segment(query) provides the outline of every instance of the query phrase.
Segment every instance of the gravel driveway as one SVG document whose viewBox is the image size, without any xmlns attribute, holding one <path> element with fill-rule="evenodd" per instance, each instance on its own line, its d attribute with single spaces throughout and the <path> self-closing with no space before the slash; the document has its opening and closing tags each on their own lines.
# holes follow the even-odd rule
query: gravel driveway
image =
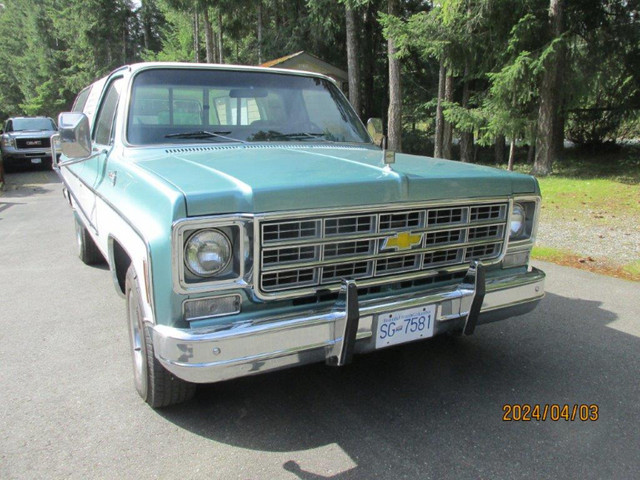
<svg viewBox="0 0 640 480">
<path fill-rule="evenodd" d="M 635 219 L 624 216 L 614 219 L 609 219 L 605 222 L 599 222 L 597 218 L 588 224 L 579 218 L 553 219 L 546 218 L 543 211 L 538 231 L 537 245 L 570 251 L 586 258 L 619 266 L 640 260 L 640 223 Z"/>
</svg>

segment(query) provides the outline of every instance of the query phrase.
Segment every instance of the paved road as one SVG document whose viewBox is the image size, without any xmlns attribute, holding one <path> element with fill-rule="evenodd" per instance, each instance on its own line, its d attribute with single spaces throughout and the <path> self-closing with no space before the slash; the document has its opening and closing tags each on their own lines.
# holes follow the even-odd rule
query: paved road
<svg viewBox="0 0 640 480">
<path fill-rule="evenodd" d="M 338 371 L 317 365 L 205 387 L 191 403 L 157 413 L 145 405 L 133 389 L 123 300 L 115 293 L 108 271 L 84 266 L 75 256 L 72 214 L 61 194 L 61 186 L 52 172 L 21 172 L 7 174 L 7 188 L 0 200 L 0 479 L 22 478 L 319 479 L 638 478 L 640 474 L 640 285 L 548 264 L 540 264 L 548 273 L 548 294 L 538 310 L 528 316 L 478 328 L 474 336 L 461 339 L 441 338 L 356 358 L 355 364 Z M 503 422 L 504 403 L 552 404 L 598 404 L 598 421 L 559 421 Z"/>
</svg>

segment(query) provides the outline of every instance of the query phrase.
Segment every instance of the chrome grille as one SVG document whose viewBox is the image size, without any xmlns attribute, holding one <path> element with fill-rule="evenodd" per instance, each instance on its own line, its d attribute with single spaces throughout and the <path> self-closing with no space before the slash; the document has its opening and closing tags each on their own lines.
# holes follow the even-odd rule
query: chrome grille
<svg viewBox="0 0 640 480">
<path fill-rule="evenodd" d="M 319 248 L 314 246 L 301 246 L 299 247 L 288 247 L 277 249 L 265 249 L 263 252 L 263 265 L 285 264 L 294 262 L 311 261 L 318 260 L 318 256 Z"/>
<path fill-rule="evenodd" d="M 372 254 L 375 243 L 371 240 L 360 240 L 362 241 L 357 241 L 338 243 L 326 244 L 324 247 L 324 259 L 331 259 L 362 254 Z"/>
<path fill-rule="evenodd" d="M 480 245 L 468 248 L 466 254 L 465 259 L 468 260 L 480 259 L 487 256 L 492 256 L 496 254 L 497 248 L 497 244 L 490 244 L 486 245 Z"/>
<path fill-rule="evenodd" d="M 327 266 L 322 268 L 322 279 L 324 283 L 339 281 L 343 278 L 349 278 L 353 279 L 360 278 L 371 275 L 372 262 L 356 262 L 352 263 L 343 264 Z"/>
<path fill-rule="evenodd" d="M 428 210 L 428 226 L 437 225 L 446 225 L 464 223 L 466 220 L 467 209 L 461 207 L 459 208 L 447 208 Z"/>
<path fill-rule="evenodd" d="M 315 277 L 316 269 L 308 268 L 268 273 L 264 274 L 262 278 L 262 285 L 263 289 L 268 290 L 290 286 L 305 286 L 314 285 L 318 282 Z"/>
<path fill-rule="evenodd" d="M 403 272 L 417 270 L 420 266 L 420 255 L 408 255 L 408 256 L 384 258 L 376 261 L 376 273 L 381 274 L 385 274 L 397 272 Z"/>
<path fill-rule="evenodd" d="M 267 224 L 263 226 L 263 238 L 265 242 L 276 241 L 289 241 L 307 238 L 315 238 L 318 236 L 319 228 L 319 221 L 301 220 L 301 221 L 277 223 L 273 224 Z"/>
<path fill-rule="evenodd" d="M 375 216 L 371 215 L 364 216 L 360 216 L 336 218 L 331 218 L 326 220 L 324 230 L 326 236 L 366 233 L 372 232 L 375 227 Z"/>
<path fill-rule="evenodd" d="M 410 212 L 405 213 L 401 213 L 380 214 L 380 231 L 402 230 L 407 229 L 416 228 L 420 226 L 421 222 L 421 212 Z"/>
<path fill-rule="evenodd" d="M 429 233 L 427 233 L 425 238 L 426 246 L 436 245 L 440 245 L 459 242 L 463 241 L 464 230 L 460 229 L 453 230 L 446 230 Z"/>
<path fill-rule="evenodd" d="M 486 220 L 496 220 L 500 218 L 503 213 L 502 210 L 502 206 L 498 205 L 487 205 L 483 206 L 477 206 L 471 207 L 470 212 L 471 216 L 470 221 L 472 222 Z"/>
<path fill-rule="evenodd" d="M 336 288 L 342 278 L 363 279 L 377 283 L 389 283 L 402 279 L 429 276 L 432 270 L 440 272 L 444 268 L 463 268 L 469 261 L 477 259 L 489 263 L 498 259 L 502 253 L 507 232 L 508 202 L 501 202 L 448 206 L 423 206 L 404 209 L 382 209 L 363 213 L 349 212 L 340 215 L 314 213 L 312 218 L 304 218 L 301 214 L 272 219 L 267 216 L 259 219 L 260 257 L 261 261 L 256 272 L 259 290 L 267 296 L 307 294 L 314 289 Z"/>
</svg>

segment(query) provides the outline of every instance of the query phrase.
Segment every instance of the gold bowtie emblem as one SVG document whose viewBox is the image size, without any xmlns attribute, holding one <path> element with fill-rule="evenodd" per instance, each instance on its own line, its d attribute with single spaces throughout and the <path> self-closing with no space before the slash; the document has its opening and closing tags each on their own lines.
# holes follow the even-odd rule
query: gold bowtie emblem
<svg viewBox="0 0 640 480">
<path fill-rule="evenodd" d="M 382 247 L 383 250 L 393 248 L 397 250 L 406 250 L 411 248 L 416 245 L 420 244 L 422 240 L 422 234 L 412 234 L 409 232 L 401 232 L 394 236 L 389 238 L 385 239 Z"/>
</svg>

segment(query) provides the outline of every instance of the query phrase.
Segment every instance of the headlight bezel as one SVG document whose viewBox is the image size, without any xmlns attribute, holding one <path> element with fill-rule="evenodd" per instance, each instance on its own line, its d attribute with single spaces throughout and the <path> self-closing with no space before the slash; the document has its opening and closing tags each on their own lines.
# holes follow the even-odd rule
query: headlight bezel
<svg viewBox="0 0 640 480">
<path fill-rule="evenodd" d="M 537 232 L 538 219 L 541 199 L 539 196 L 530 196 L 517 196 L 513 198 L 508 219 L 508 227 L 509 231 L 508 236 L 509 246 L 529 246 L 534 243 Z M 514 233 L 511 227 L 514 215 L 520 207 L 524 215 L 522 228 Z"/>
<path fill-rule="evenodd" d="M 540 195 L 521 195 L 512 197 L 507 224 L 509 231 L 507 237 L 507 246 L 502 261 L 502 269 L 521 267 L 525 267 L 529 264 L 531 251 L 534 245 L 536 237 L 541 199 Z M 524 211 L 523 230 L 512 236 L 511 226 L 512 218 L 519 205 Z"/>
<path fill-rule="evenodd" d="M 196 219 L 185 219 L 175 222 L 172 229 L 172 271 L 174 291 L 180 294 L 187 294 L 233 288 L 241 288 L 247 286 L 252 263 L 252 234 L 253 224 L 250 216 L 240 215 L 233 216 L 219 216 L 203 217 Z M 205 276 L 198 275 L 190 271 L 186 264 L 186 248 L 187 242 L 200 232 L 214 230 L 221 232 L 228 240 L 231 248 L 231 257 L 224 268 L 211 275 Z"/>
</svg>

